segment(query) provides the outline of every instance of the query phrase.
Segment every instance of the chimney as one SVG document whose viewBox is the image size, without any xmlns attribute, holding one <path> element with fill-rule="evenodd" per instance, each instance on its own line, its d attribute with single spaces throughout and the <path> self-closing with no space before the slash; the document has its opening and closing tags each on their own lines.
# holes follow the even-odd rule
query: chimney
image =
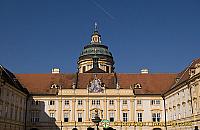
<svg viewBox="0 0 200 130">
<path fill-rule="evenodd" d="M 52 68 L 52 72 L 51 70 L 52 74 L 59 74 L 60 73 L 60 69 L 58 68 Z"/>
<path fill-rule="evenodd" d="M 149 72 L 149 70 L 147 69 L 141 69 L 141 74 L 148 74 Z"/>
</svg>

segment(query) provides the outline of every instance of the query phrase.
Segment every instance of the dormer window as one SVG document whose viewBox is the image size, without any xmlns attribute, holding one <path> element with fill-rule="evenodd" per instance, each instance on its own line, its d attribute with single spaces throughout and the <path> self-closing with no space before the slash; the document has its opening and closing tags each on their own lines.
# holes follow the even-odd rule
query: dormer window
<svg viewBox="0 0 200 130">
<path fill-rule="evenodd" d="M 200 73 L 200 64 L 198 62 L 195 66 L 195 74 L 196 74 Z"/>
<path fill-rule="evenodd" d="M 174 80 L 177 82 L 181 79 L 178 77 Z"/>
<path fill-rule="evenodd" d="M 134 89 L 141 89 L 142 88 L 141 84 L 137 83 L 134 85 Z"/>
<path fill-rule="evenodd" d="M 56 84 L 52 84 L 50 88 L 52 88 L 50 89 L 56 88 L 56 89 L 60 87 Z"/>
<path fill-rule="evenodd" d="M 191 70 L 191 74 L 195 74 L 195 70 Z"/>
<path fill-rule="evenodd" d="M 190 70 L 190 76 L 194 76 L 195 74 L 195 69 L 193 68 L 191 69 Z"/>
</svg>

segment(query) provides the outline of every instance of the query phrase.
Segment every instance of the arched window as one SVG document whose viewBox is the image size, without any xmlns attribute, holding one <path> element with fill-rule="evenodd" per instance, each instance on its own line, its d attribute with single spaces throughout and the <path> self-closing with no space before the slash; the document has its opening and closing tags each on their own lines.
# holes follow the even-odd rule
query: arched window
<svg viewBox="0 0 200 130">
<path fill-rule="evenodd" d="M 153 130 L 161 130 L 161 128 L 153 128 Z"/>
<path fill-rule="evenodd" d="M 83 66 L 83 71 L 82 69 L 83 73 L 86 71 L 86 66 Z"/>
</svg>

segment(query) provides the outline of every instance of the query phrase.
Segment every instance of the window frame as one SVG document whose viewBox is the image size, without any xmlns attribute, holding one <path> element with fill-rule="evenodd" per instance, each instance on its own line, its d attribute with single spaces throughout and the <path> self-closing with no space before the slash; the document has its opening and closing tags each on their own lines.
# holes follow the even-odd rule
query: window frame
<svg viewBox="0 0 200 130">
<path fill-rule="evenodd" d="M 109 100 L 109 105 L 114 105 L 114 100 Z"/>
<path fill-rule="evenodd" d="M 78 105 L 80 105 L 78 106 L 83 105 L 83 100 L 78 100 Z"/>
<path fill-rule="evenodd" d="M 114 112 L 110 112 L 109 114 L 109 118 L 110 122 L 114 122 L 115 121 L 114 118 Z"/>
<path fill-rule="evenodd" d="M 123 99 L 125 100 L 122 100 L 122 104 L 125 105 L 129 104 L 128 103 L 127 99 Z"/>
<path fill-rule="evenodd" d="M 138 122 L 142 122 L 143 119 L 142 118 L 143 115 L 142 112 L 138 112 L 137 115 Z"/>
<path fill-rule="evenodd" d="M 123 115 L 123 122 L 127 122 L 128 120 L 128 113 L 124 112 Z"/>
<path fill-rule="evenodd" d="M 53 100 L 49 100 L 49 105 L 51 106 L 55 105 L 55 101 Z"/>
<path fill-rule="evenodd" d="M 141 99 L 137 99 L 137 105 L 142 105 L 142 100 Z"/>
<path fill-rule="evenodd" d="M 83 117 L 82 113 L 78 113 L 78 122 L 83 122 Z"/>
<path fill-rule="evenodd" d="M 100 105 L 101 101 L 100 100 L 96 100 L 96 105 Z"/>
<path fill-rule="evenodd" d="M 70 100 L 65 100 L 64 103 L 65 106 L 68 106 L 70 104 L 69 101 Z"/>
<path fill-rule="evenodd" d="M 160 122 L 161 120 L 161 113 L 157 112 L 153 112 L 155 113 L 152 113 L 152 122 Z"/>
<path fill-rule="evenodd" d="M 64 122 L 69 122 L 69 113 L 67 113 L 65 112 L 63 116 L 64 118 Z"/>
</svg>

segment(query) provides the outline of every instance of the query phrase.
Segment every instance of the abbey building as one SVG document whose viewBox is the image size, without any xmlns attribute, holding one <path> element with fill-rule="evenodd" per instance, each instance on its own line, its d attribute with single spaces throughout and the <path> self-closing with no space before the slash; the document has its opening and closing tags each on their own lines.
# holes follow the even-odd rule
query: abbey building
<svg viewBox="0 0 200 130">
<path fill-rule="evenodd" d="M 109 49 L 101 40 L 101 36 L 96 27 L 91 37 L 91 42 L 85 45 L 77 62 L 78 72 L 71 74 L 61 73 L 58 68 L 53 68 L 51 73 L 45 74 L 15 74 L 11 72 L 4 67 L 0 65 L 0 130 L 71 130 L 76 127 L 79 130 L 85 130 L 90 127 L 96 129 L 96 126 L 101 130 L 106 127 L 111 127 L 117 130 L 192 130 L 200 128 L 200 59 L 193 60 L 191 64 L 178 73 L 149 73 L 147 69 L 144 69 L 138 74 L 115 73 L 114 59 Z M 95 124 L 92 120 L 98 116 L 102 120 Z"/>
</svg>

